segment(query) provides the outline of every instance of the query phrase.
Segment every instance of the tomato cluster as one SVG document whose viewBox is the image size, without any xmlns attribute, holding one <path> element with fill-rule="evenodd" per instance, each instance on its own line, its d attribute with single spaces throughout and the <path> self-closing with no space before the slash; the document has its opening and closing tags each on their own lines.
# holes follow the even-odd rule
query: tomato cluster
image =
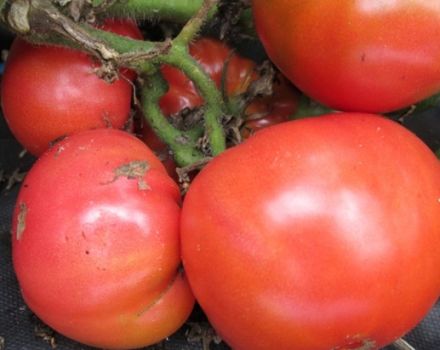
<svg viewBox="0 0 440 350">
<path fill-rule="evenodd" d="M 243 57 L 217 39 L 201 38 L 189 44 L 189 52 L 222 93 L 230 110 L 240 110 L 242 143 L 234 145 L 214 158 L 195 176 L 183 198 L 175 179 L 175 164 L 157 156 L 171 151 L 143 121 L 139 137 L 123 128 L 132 109 L 132 85 L 143 83 L 134 72 L 122 67 L 118 81 L 106 82 L 96 74 L 101 67 L 85 53 L 69 49 L 32 45 L 18 38 L 11 49 L 2 83 L 2 108 L 12 131 L 27 150 L 39 157 L 22 184 L 13 216 L 12 239 L 14 268 L 26 303 L 42 320 L 62 334 L 89 345 L 111 349 L 131 349 L 154 344 L 175 332 L 188 318 L 196 300 L 219 335 L 235 350 L 299 349 L 304 350 L 381 349 L 406 333 L 424 317 L 440 295 L 440 162 L 418 137 L 390 118 L 366 112 L 386 112 L 409 106 L 439 89 L 440 48 L 437 43 L 429 45 L 421 39 L 424 33 L 440 33 L 440 7 L 428 1 L 395 3 L 366 1 L 313 2 L 252 0 L 255 26 L 271 60 L 299 89 L 339 112 L 290 121 L 298 106 L 298 92 L 281 73 L 275 76 L 272 96 L 257 96 L 243 106 L 241 100 L 262 76 L 253 61 Z M 202 107 L 205 101 L 190 79 L 175 67 L 164 65 L 159 68 L 169 87 L 158 103 L 166 118 L 180 117 L 183 110 Z M 140 40 L 142 35 L 133 22 L 109 21 L 102 28 Z M 323 12 L 339 15 L 322 17 Z"/>
</svg>

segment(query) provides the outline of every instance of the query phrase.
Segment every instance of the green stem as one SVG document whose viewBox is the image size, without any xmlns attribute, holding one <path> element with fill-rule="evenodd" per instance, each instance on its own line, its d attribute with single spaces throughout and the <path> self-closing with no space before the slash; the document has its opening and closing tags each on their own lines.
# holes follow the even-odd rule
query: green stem
<svg viewBox="0 0 440 350">
<path fill-rule="evenodd" d="M 157 135 L 168 145 L 173 153 L 176 163 L 180 166 L 187 166 L 201 160 L 204 156 L 197 148 L 196 144 L 197 140 L 193 140 L 190 133 L 179 130 L 172 125 L 163 114 L 159 106 L 159 98 L 166 92 L 167 88 L 166 83 L 159 72 L 145 76 L 146 81 L 141 90 L 141 101 L 143 113 L 149 124 Z"/>
<path fill-rule="evenodd" d="M 177 23 L 185 23 L 199 10 L 203 3 L 203 0 L 124 0 L 120 0 L 106 10 L 106 15 L 121 17 L 129 17 L 143 19 L 157 19 L 169 21 Z M 211 11 L 214 13 L 215 9 Z"/>
<path fill-rule="evenodd" d="M 198 11 L 185 25 L 182 29 L 179 34 L 174 40 L 174 42 L 183 45 L 188 45 L 199 32 L 202 26 L 207 19 L 210 12 L 215 9 L 215 5 L 217 4 L 218 0 L 205 0 L 202 5 Z"/>
<path fill-rule="evenodd" d="M 221 123 L 221 119 L 224 114 L 225 106 L 220 92 L 214 83 L 199 64 L 191 57 L 186 48 L 179 45 L 173 45 L 169 53 L 161 57 L 161 62 L 175 66 L 185 73 L 188 78 L 192 80 L 199 93 L 203 97 L 205 104 L 204 117 L 206 133 L 210 144 L 212 155 L 216 155 L 224 151 L 226 147 L 225 134 Z"/>
</svg>

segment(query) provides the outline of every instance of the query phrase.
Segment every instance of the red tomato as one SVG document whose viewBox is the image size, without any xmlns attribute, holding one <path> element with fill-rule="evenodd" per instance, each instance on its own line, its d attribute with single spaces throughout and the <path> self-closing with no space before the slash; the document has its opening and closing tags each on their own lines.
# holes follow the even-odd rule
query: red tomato
<svg viewBox="0 0 440 350">
<path fill-rule="evenodd" d="M 178 186 L 170 179 L 161 163 L 144 143 L 128 133 L 110 128 L 83 132 L 67 137 L 41 156 L 27 175 L 19 194 L 13 219 L 12 246 L 14 268 L 26 303 L 42 320 L 59 332 L 80 342 L 101 348 L 116 349 L 142 347 L 159 341 L 177 330 L 189 316 L 195 301 L 180 268 L 179 226 L 180 198 Z"/>
<path fill-rule="evenodd" d="M 143 35 L 135 21 L 128 19 L 120 19 L 114 18 L 116 19 L 106 19 L 102 25 L 98 26 L 100 29 L 118 34 L 130 38 L 139 40 L 143 40 Z"/>
<path fill-rule="evenodd" d="M 183 264 L 195 296 L 220 336 L 236 350 L 302 349 L 307 350 L 378 349 L 392 342 L 416 325 L 433 305 L 440 293 L 440 164 L 433 154 L 418 138 L 393 121 L 377 116 L 365 114 L 335 114 L 289 122 L 266 128 L 239 145 L 224 152 L 214 159 L 196 176 L 185 197 L 181 219 L 181 233 Z"/>
<path fill-rule="evenodd" d="M 406 107 L 432 95 L 440 90 L 440 2 L 435 0 L 411 0 L 389 1 L 365 0 L 356 1 L 348 0 L 329 1 L 325 0 L 308 1 L 298 0 L 253 0 L 252 4 L 256 29 L 271 59 L 297 87 L 313 98 L 333 108 L 347 111 L 386 112 Z"/>
<path fill-rule="evenodd" d="M 122 128 L 128 119 L 131 105 L 132 91 L 131 84 L 124 79 L 120 79 L 110 84 L 99 78 L 94 71 L 99 67 L 87 54 L 70 49 L 50 46 L 34 46 L 20 39 L 16 39 L 10 50 L 3 77 L 1 98 L 4 115 L 12 132 L 21 144 L 32 154 L 39 155 L 48 148 L 51 142 L 72 133 L 87 129 L 111 127 Z M 127 22 L 127 28 L 124 32 L 121 28 L 121 22 L 107 22 L 105 29 L 139 38 L 141 34 L 133 22 Z M 132 77 L 132 72 L 127 74 Z"/>
</svg>

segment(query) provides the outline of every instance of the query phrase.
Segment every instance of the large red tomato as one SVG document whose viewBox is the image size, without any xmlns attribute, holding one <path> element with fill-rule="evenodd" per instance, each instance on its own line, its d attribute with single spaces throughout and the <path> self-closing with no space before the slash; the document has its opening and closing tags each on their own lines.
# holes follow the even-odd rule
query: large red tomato
<svg viewBox="0 0 440 350">
<path fill-rule="evenodd" d="M 67 137 L 41 156 L 26 177 L 19 194 L 13 219 L 12 246 L 14 268 L 26 303 L 42 320 L 59 332 L 80 342 L 106 349 L 119 349 L 141 347 L 157 342 L 168 336 L 180 327 L 189 315 L 195 301 L 180 267 L 179 225 L 180 205 L 179 187 L 168 176 L 162 164 L 144 143 L 130 134 L 114 129 L 101 129 L 86 131 Z"/>
<path fill-rule="evenodd" d="M 306 1 L 302 0 L 253 0 L 252 4 L 255 22 L 257 31 L 271 59 L 295 85 L 313 98 L 335 109 L 361 112 L 386 112 L 406 107 L 432 95 L 440 90 L 440 2 L 436 0 L 404 0 L 394 1 L 360 0 L 356 1 L 348 0 L 329 1 L 325 0 Z"/>
<path fill-rule="evenodd" d="M 265 128 L 243 143 L 220 154 L 197 175 L 190 187 L 183 205 L 181 224 L 182 252 L 184 267 L 196 298 L 223 339 L 237 350 L 301 349 L 306 350 L 378 349 L 395 340 L 416 325 L 433 305 L 440 294 L 440 164 L 433 154 L 418 138 L 393 121 L 377 116 L 365 114 L 335 114 L 289 122 Z"/>
<path fill-rule="evenodd" d="M 50 143 L 71 133 L 87 129 L 111 127 L 122 128 L 128 119 L 131 105 L 132 91 L 131 83 L 122 78 L 112 83 L 108 83 L 98 77 L 94 71 L 100 66 L 85 53 L 65 48 L 49 46 L 34 46 L 20 39 L 16 39 L 10 50 L 2 81 L 2 105 L 5 118 L 12 132 L 21 144 L 32 154 L 39 155 L 49 147 Z M 104 24 L 104 29 L 139 39 L 143 36 L 133 22 L 110 21 Z M 134 73 L 130 72 L 128 76 L 132 77 Z"/>
</svg>

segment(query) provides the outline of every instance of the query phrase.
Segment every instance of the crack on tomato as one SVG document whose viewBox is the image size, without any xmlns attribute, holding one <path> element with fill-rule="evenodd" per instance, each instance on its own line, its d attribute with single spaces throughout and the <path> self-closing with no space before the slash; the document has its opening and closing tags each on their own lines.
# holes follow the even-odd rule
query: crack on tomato
<svg viewBox="0 0 440 350">
<path fill-rule="evenodd" d="M 146 173 L 150 168 L 149 162 L 145 161 L 132 161 L 122 165 L 118 167 L 114 170 L 114 178 L 110 181 L 105 184 L 114 183 L 118 178 L 122 177 L 126 177 L 128 179 L 133 179 L 137 180 L 139 190 L 147 190 L 151 189 L 145 180 L 144 177 Z"/>
<path fill-rule="evenodd" d="M 22 238 L 24 231 L 26 227 L 26 219 L 28 211 L 28 209 L 25 203 L 20 203 L 19 207 L 19 211 L 17 219 L 16 235 L 16 239 L 19 240 Z"/>
<path fill-rule="evenodd" d="M 140 311 L 136 314 L 137 317 L 141 317 L 155 306 L 171 289 L 177 280 L 179 276 L 183 273 L 183 269 L 179 266 L 177 272 L 173 277 L 167 286 L 160 292 L 156 298 Z"/>
</svg>

